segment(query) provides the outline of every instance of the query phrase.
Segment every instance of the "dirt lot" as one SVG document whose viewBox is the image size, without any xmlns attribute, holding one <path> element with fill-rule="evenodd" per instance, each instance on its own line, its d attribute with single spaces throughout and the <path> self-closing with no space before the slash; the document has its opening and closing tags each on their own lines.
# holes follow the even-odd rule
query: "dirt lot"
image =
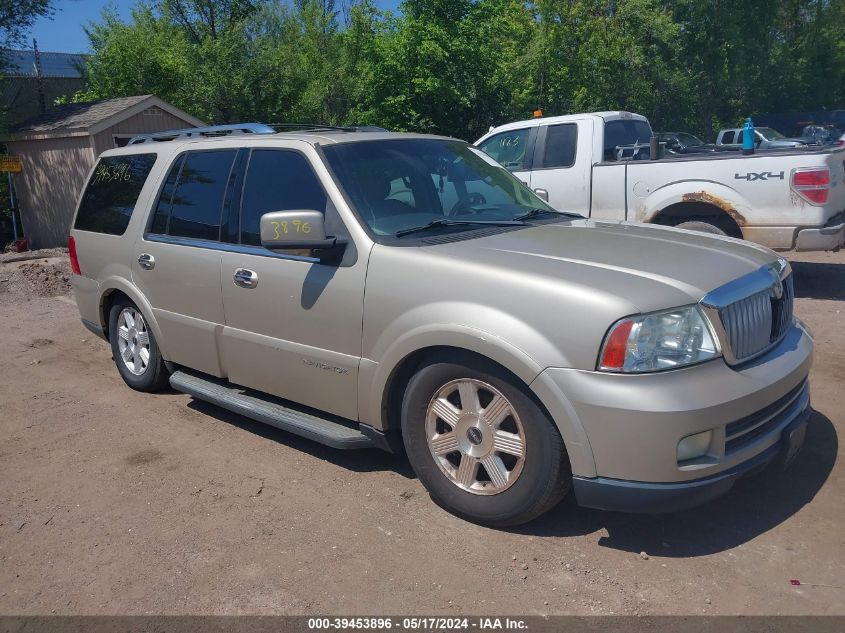
<svg viewBox="0 0 845 633">
<path fill-rule="evenodd" d="M 702 614 L 845 614 L 845 468 L 837 458 L 845 431 L 845 252 L 795 257 L 799 315 L 815 330 L 817 355 L 812 377 L 814 414 L 803 454 L 787 474 L 769 472 L 743 483 L 724 498 L 696 510 L 661 518 L 580 510 L 568 499 L 552 513 L 517 531 L 495 531 L 465 523 L 436 508 L 402 459 L 375 451 L 342 453 L 293 437 L 175 393 L 144 395 L 125 388 L 111 362 L 108 346 L 83 328 L 70 298 L 30 296 L 26 286 L 47 283 L 38 271 L 20 273 L 20 264 L 0 264 L 0 287 L 16 282 L 0 294 L 0 614 L 241 614 L 395 614 L 418 613 L 459 614 Z"/>
</svg>

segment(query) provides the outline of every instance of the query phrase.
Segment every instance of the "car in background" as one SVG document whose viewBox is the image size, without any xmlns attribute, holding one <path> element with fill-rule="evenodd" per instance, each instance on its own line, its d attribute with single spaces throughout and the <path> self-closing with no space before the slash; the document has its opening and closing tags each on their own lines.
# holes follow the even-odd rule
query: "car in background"
<svg viewBox="0 0 845 633">
<path fill-rule="evenodd" d="M 801 138 L 806 139 L 808 143 L 819 145 L 835 145 L 842 135 L 842 131 L 830 125 L 825 126 L 819 125 L 808 125 L 803 128 L 801 134 Z"/>
<path fill-rule="evenodd" d="M 736 151 L 740 148 L 730 147 L 720 147 L 712 143 L 706 143 L 692 134 L 680 132 L 662 132 L 654 134 L 660 143 L 664 143 L 667 153 L 674 154 L 690 154 L 714 152 L 729 151 Z"/>
<path fill-rule="evenodd" d="M 768 150 L 791 149 L 805 147 L 810 144 L 807 139 L 786 137 L 778 131 L 768 127 L 755 127 L 755 149 L 760 150 Z M 724 148 L 741 149 L 743 138 L 743 128 L 722 129 L 717 136 L 716 145 Z"/>
</svg>

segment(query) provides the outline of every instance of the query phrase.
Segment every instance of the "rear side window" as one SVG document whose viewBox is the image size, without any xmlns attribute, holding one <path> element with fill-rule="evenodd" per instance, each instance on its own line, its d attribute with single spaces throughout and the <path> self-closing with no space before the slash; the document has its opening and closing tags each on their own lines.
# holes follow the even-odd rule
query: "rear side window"
<svg viewBox="0 0 845 633">
<path fill-rule="evenodd" d="M 82 197 L 74 228 L 80 230 L 117 235 L 122 235 L 128 226 L 139 195 L 156 159 L 156 153 L 100 158 Z"/>
<path fill-rule="evenodd" d="M 723 144 L 734 144 L 735 131 L 725 131 L 723 135 L 721 142 Z"/>
<path fill-rule="evenodd" d="M 652 135 L 652 131 L 648 122 L 636 119 L 619 119 L 605 122 L 603 150 L 605 161 L 616 161 L 619 146 L 630 146 L 638 144 L 648 144 Z"/>
<path fill-rule="evenodd" d="M 216 241 L 220 239 L 221 216 L 223 211 L 224 197 L 237 150 L 190 151 L 174 163 L 161 194 L 152 223 L 152 232 L 178 237 Z"/>
<path fill-rule="evenodd" d="M 478 147 L 510 171 L 523 169 L 530 129 L 526 128 L 501 133 L 491 137 L 480 143 Z"/>
<path fill-rule="evenodd" d="M 298 210 L 314 210 L 325 213 L 327 202 L 327 196 L 306 158 L 298 152 L 282 150 L 253 150 L 250 157 L 243 191 L 240 232 L 242 244 L 260 245 L 260 219 L 263 214 L 273 211 Z"/>
<path fill-rule="evenodd" d="M 577 139 L 577 123 L 547 126 L 545 148 L 543 154 L 543 168 L 562 167 L 571 167 L 575 162 Z"/>
</svg>

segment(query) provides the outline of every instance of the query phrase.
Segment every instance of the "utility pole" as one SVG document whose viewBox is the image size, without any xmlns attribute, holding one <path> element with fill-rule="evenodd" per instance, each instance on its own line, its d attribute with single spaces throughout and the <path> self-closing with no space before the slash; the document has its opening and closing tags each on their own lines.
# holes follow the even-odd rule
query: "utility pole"
<svg viewBox="0 0 845 633">
<path fill-rule="evenodd" d="M 37 40 L 33 37 L 33 43 L 34 57 L 39 105 L 40 111 L 42 114 L 46 112 L 46 102 L 44 88 L 42 68 L 40 55 L 37 44 Z"/>
</svg>

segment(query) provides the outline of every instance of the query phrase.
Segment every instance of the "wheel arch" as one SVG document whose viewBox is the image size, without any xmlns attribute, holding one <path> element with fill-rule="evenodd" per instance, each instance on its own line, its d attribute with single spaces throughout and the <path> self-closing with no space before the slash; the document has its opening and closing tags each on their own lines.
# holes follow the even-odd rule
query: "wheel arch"
<svg viewBox="0 0 845 633">
<path fill-rule="evenodd" d="M 109 315 L 111 308 L 120 298 L 125 297 L 134 303 L 141 311 L 157 342 L 164 358 L 168 358 L 162 343 L 163 339 L 151 305 L 137 289 L 132 284 L 121 278 L 111 278 L 105 280 L 101 285 L 102 291 L 100 297 L 99 314 L 104 334 L 108 340 L 109 334 Z"/>
<path fill-rule="evenodd" d="M 737 191 L 720 183 L 710 182 L 678 182 L 662 187 L 651 193 L 636 207 L 634 221 L 673 226 L 684 221 L 715 221 L 732 237 L 743 238 L 743 227 L 748 224 L 747 215 L 752 208 Z"/>
<path fill-rule="evenodd" d="M 506 352 L 489 353 L 490 349 L 480 349 L 463 341 L 421 346 L 407 352 L 390 365 L 390 369 L 378 372 L 373 377 L 375 382 L 369 396 L 371 405 L 369 418 L 362 417 L 362 421 L 379 429 L 396 440 L 401 439 L 401 406 L 407 384 L 416 371 L 433 359 L 445 358 L 459 362 L 462 357 L 468 357 L 490 363 L 506 372 L 540 408 L 557 429 L 565 445 L 573 471 L 583 475 L 595 472 L 594 462 L 586 434 L 572 407 L 567 403 L 561 406 L 560 399 L 562 394 L 552 394 L 538 378 L 544 369 L 517 354 L 511 355 Z"/>
</svg>

